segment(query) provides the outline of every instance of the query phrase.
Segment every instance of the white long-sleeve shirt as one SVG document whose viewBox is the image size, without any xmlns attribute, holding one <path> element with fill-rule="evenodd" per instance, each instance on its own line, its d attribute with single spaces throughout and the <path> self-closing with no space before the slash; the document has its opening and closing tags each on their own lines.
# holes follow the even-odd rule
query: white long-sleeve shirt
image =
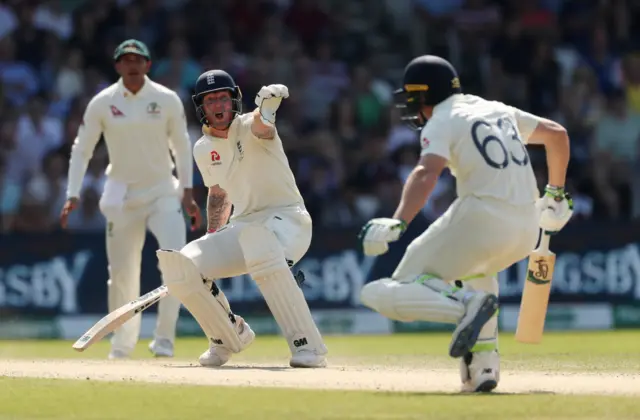
<svg viewBox="0 0 640 420">
<path fill-rule="evenodd" d="M 122 79 L 97 94 L 89 103 L 85 111 L 83 120 L 72 148 L 68 177 L 67 197 L 79 197 L 85 172 L 101 134 L 104 135 L 110 162 L 106 170 L 107 178 L 126 184 L 128 188 L 137 189 L 151 188 L 163 184 L 171 184 L 174 179 L 172 173 L 174 167 L 171 157 L 171 151 L 175 159 L 180 188 L 192 188 L 193 160 L 191 143 L 188 134 L 184 106 L 175 92 L 145 77 L 145 82 L 142 89 L 136 94 L 132 94 L 123 84 Z"/>
<path fill-rule="evenodd" d="M 422 150 L 420 155 L 435 154 L 446 159 L 451 172 L 456 178 L 457 197 L 471 196 L 501 200 L 512 205 L 532 205 L 539 196 L 536 180 L 527 150 L 525 146 L 540 120 L 538 117 L 498 101 L 489 101 L 477 96 L 466 94 L 455 94 L 434 107 L 433 114 L 421 131 L 420 139 Z"/>
<path fill-rule="evenodd" d="M 304 201 L 298 189 L 280 138 L 277 132 L 273 139 L 260 139 L 251 132 L 253 113 L 237 116 L 231 126 L 228 138 L 219 138 L 211 136 L 206 128 L 203 128 L 203 135 L 194 146 L 194 158 L 206 186 L 211 187 L 217 185 L 226 191 L 231 202 L 234 206 L 234 213 L 232 219 L 268 209 L 299 206 L 304 208 Z"/>
</svg>

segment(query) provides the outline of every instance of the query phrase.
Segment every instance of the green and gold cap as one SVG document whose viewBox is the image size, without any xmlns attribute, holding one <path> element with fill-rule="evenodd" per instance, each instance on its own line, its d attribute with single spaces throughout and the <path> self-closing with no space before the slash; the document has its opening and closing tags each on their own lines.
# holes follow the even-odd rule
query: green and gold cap
<svg viewBox="0 0 640 420">
<path fill-rule="evenodd" d="M 125 54 L 134 54 L 139 55 L 147 59 L 147 60 L 151 60 L 150 53 L 148 47 L 142 42 L 134 39 L 130 39 L 121 43 L 116 49 L 114 53 L 114 60 L 117 61 Z"/>
</svg>

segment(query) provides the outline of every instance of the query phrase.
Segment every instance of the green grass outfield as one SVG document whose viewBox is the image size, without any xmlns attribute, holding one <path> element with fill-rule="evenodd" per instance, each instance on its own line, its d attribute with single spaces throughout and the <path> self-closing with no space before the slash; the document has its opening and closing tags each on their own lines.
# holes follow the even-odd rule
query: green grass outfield
<svg viewBox="0 0 640 420">
<path fill-rule="evenodd" d="M 521 344 L 514 341 L 513 334 L 501 333 L 500 338 L 500 348 L 503 370 L 518 369 L 553 371 L 612 371 L 640 373 L 640 330 L 596 332 L 546 332 L 542 344 L 536 345 Z M 420 365 L 434 367 L 456 367 L 457 363 L 446 355 L 451 334 L 441 333 L 410 333 L 404 334 L 365 336 L 334 336 L 326 338 L 330 362 L 345 364 L 416 363 Z M 72 342 L 57 340 L 0 340 L 0 358 L 48 359 L 52 358 L 79 359 L 105 359 L 109 350 L 109 342 L 104 340 L 81 353 L 74 351 L 71 347 Z M 252 361 L 256 362 L 280 360 L 287 365 L 289 350 L 282 337 L 270 336 L 257 336 L 256 340 L 245 352 L 234 356 L 233 361 Z M 207 348 L 206 338 L 179 338 L 176 347 L 176 358 L 197 360 L 198 356 Z M 150 354 L 147 348 L 148 340 L 140 340 L 133 357 L 137 359 L 149 359 Z"/>
<path fill-rule="evenodd" d="M 243 419 L 447 419 L 535 420 L 552 419 L 600 419 L 617 420 L 640 419 L 640 396 L 598 395 L 570 395 L 546 393 L 475 395 L 464 395 L 455 393 L 399 392 L 258 388 L 215 386 L 176 385 L 125 381 L 113 382 L 90 380 L 45 379 L 0 377 L 0 419 Z M 640 379 L 640 331 L 628 330 L 621 332 L 576 333 L 547 333 L 541 345 L 526 345 L 515 343 L 512 335 L 501 334 L 502 372 L 514 378 L 521 371 L 538 371 L 543 381 L 546 373 L 589 372 L 605 376 L 612 385 L 618 372 Z M 327 337 L 331 365 L 360 367 L 387 366 L 419 370 L 442 369 L 448 380 L 457 380 L 457 362 L 445 356 L 450 335 L 429 333 L 386 336 L 359 336 Z M 0 364 L 10 359 L 97 359 L 104 359 L 109 351 L 106 340 L 81 353 L 75 352 L 68 341 L 6 341 L 0 341 Z M 258 337 L 255 343 L 241 355 L 234 356 L 233 363 L 266 363 L 287 366 L 289 350 L 281 337 Z M 176 359 L 186 365 L 197 362 L 197 357 L 207 346 L 203 337 L 178 340 Z M 145 369 L 144 363 L 151 358 L 146 347 L 148 341 L 141 341 L 133 358 L 141 361 L 138 369 Z M 196 367 L 179 371 L 203 371 Z M 225 370 L 211 370 L 212 376 Z M 289 375 L 290 370 L 283 370 L 281 374 Z M 107 362 L 101 368 L 110 369 Z"/>
</svg>

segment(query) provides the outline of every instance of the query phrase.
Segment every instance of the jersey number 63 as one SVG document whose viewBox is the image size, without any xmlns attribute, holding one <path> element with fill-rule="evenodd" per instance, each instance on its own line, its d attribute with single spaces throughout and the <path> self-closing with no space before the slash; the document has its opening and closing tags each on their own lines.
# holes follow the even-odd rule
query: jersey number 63
<svg viewBox="0 0 640 420">
<path fill-rule="evenodd" d="M 529 161 L 529 157 L 525 146 L 519 137 L 518 133 L 513 124 L 509 119 L 498 119 L 494 126 L 485 120 L 475 121 L 471 128 L 471 136 L 476 147 L 487 164 L 492 167 L 498 169 L 502 169 L 507 167 L 511 161 L 517 165 L 522 166 L 528 165 Z M 487 149 L 492 145 L 494 149 L 497 146 L 501 151 L 500 156 L 494 157 L 490 156 Z M 486 127 L 492 134 L 481 137 L 478 132 L 479 127 Z M 518 147 L 522 152 L 517 154 L 521 157 L 515 156 L 512 150 L 514 143 L 517 143 Z M 509 138 L 512 142 L 506 145 L 505 136 Z M 499 137 L 493 134 L 501 134 Z"/>
</svg>

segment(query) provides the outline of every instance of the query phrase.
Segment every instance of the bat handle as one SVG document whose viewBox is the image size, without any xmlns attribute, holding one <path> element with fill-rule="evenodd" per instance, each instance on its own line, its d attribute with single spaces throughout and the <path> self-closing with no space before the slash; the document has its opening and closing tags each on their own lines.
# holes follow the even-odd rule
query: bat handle
<svg viewBox="0 0 640 420">
<path fill-rule="evenodd" d="M 540 243 L 538 247 L 538 250 L 543 252 L 547 252 L 549 251 L 550 239 L 551 236 L 543 230 L 542 229 Z"/>
</svg>

